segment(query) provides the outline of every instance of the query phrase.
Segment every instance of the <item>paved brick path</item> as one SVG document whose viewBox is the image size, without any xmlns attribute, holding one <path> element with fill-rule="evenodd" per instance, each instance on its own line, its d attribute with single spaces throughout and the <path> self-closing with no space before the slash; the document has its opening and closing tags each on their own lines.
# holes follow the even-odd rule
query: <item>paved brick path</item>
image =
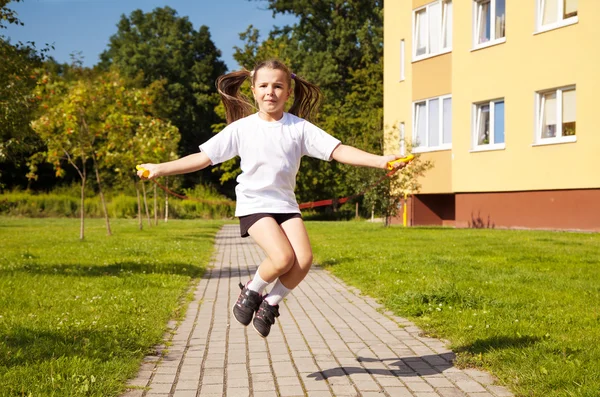
<svg viewBox="0 0 600 397">
<path fill-rule="evenodd" d="M 259 337 L 252 327 L 244 327 L 232 319 L 230 309 L 239 294 L 238 282 L 250 279 L 263 257 L 262 251 L 250 238 L 240 239 L 238 225 L 227 225 L 217 234 L 215 255 L 212 265 L 196 287 L 194 301 L 190 304 L 184 321 L 169 334 L 170 346 L 155 356 L 146 357 L 137 377 L 128 384 L 132 387 L 123 397 L 163 396 L 167 397 L 260 397 L 325 396 L 452 397 L 459 396 L 482 397 L 503 397 L 512 395 L 507 389 L 494 385 L 492 376 L 479 371 L 456 369 L 452 364 L 453 353 L 447 349 L 442 341 L 420 336 L 420 330 L 411 322 L 380 311 L 376 302 L 347 287 L 339 280 L 315 265 L 306 278 L 280 306 L 281 315 L 266 340 Z"/>
</svg>

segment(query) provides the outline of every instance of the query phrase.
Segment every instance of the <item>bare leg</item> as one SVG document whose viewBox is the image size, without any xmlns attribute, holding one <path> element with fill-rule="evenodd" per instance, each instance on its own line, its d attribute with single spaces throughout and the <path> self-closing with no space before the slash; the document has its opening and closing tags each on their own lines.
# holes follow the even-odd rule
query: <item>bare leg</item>
<svg viewBox="0 0 600 397">
<path fill-rule="evenodd" d="M 269 335 L 271 327 L 275 322 L 275 318 L 279 317 L 279 303 L 304 279 L 312 264 L 312 251 L 305 227 L 301 218 L 293 218 L 279 225 L 271 218 L 262 218 L 251 227 L 248 232 L 267 254 L 267 258 L 259 265 L 258 274 L 264 281 L 278 279 L 270 293 L 264 298 L 253 319 L 253 327 L 263 339 Z"/>
<path fill-rule="evenodd" d="M 299 218 L 286 221 L 281 226 L 294 250 L 295 257 L 293 265 L 288 272 L 280 276 L 271 290 L 265 299 L 269 305 L 274 306 L 278 305 L 306 276 L 312 264 L 312 252 L 307 234 L 302 220 Z"/>
<path fill-rule="evenodd" d="M 294 289 L 307 275 L 312 265 L 313 256 L 309 238 L 304 224 L 301 218 L 294 218 L 280 224 L 294 252 L 295 261 L 289 271 L 279 277 L 279 279 L 287 289 Z"/>
<path fill-rule="evenodd" d="M 267 256 L 259 266 L 259 275 L 265 281 L 272 282 L 289 271 L 295 265 L 295 254 L 291 244 L 283 230 L 272 217 L 264 217 L 259 220 L 249 228 L 248 233 L 263 250 Z"/>
</svg>

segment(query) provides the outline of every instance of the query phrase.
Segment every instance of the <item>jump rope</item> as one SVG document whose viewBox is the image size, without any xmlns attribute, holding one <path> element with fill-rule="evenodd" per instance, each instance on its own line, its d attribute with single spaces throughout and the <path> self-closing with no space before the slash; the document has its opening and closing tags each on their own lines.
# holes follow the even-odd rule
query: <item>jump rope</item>
<svg viewBox="0 0 600 397">
<path fill-rule="evenodd" d="M 388 172 L 378 180 L 359 193 L 351 196 L 338 199 L 332 199 L 300 204 L 299 209 L 313 208 L 322 206 L 331 205 L 334 203 L 342 204 L 350 200 L 363 195 L 370 190 L 397 172 L 401 167 L 395 168 L 396 164 L 406 163 L 407 164 L 411 162 L 414 158 L 413 154 L 406 155 L 408 156 L 387 163 Z M 213 200 L 206 200 L 194 198 L 174 192 L 167 187 L 161 184 L 154 179 L 151 179 L 157 186 L 168 194 L 181 199 L 214 205 L 226 205 L 233 206 L 236 204 L 230 200 L 221 200 L 217 201 Z M 149 175 L 149 170 L 145 169 L 140 164 L 136 166 L 137 171 L 142 171 L 142 177 L 147 178 Z"/>
</svg>

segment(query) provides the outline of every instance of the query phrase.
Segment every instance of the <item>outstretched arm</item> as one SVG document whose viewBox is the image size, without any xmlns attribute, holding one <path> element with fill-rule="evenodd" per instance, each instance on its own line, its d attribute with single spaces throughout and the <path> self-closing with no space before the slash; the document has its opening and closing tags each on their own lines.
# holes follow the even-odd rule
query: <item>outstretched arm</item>
<svg viewBox="0 0 600 397">
<path fill-rule="evenodd" d="M 150 179 L 163 176 L 182 174 L 194 172 L 205 168 L 211 164 L 211 161 L 204 152 L 201 152 L 189 155 L 173 161 L 156 164 L 146 163 L 148 164 L 140 164 L 144 169 L 149 171 L 149 173 L 145 178 Z M 137 174 L 141 179 L 143 176 L 143 170 L 138 170 Z"/>
<path fill-rule="evenodd" d="M 332 158 L 339 162 L 355 166 L 362 166 L 386 169 L 388 162 L 398 159 L 401 156 L 393 155 L 388 155 L 382 156 L 369 153 L 351 146 L 341 144 L 336 147 L 332 153 Z M 396 168 L 403 167 L 407 164 L 404 163 L 393 164 Z"/>
</svg>

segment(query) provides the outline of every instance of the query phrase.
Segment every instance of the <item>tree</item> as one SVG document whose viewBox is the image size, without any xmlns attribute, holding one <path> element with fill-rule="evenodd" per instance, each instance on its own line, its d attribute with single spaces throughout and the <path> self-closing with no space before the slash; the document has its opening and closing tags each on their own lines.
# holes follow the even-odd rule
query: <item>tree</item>
<svg viewBox="0 0 600 397">
<path fill-rule="evenodd" d="M 133 139 L 133 146 L 136 152 L 140 153 L 139 158 L 152 162 L 163 162 L 172 160 L 177 157 L 177 147 L 179 142 L 180 136 L 177 128 L 168 121 L 150 117 L 139 119 L 139 125 Z M 154 183 L 154 205 L 155 225 L 157 222 L 157 185 Z M 168 217 L 168 193 L 165 192 L 165 221 Z M 145 188 L 142 180 L 142 185 L 144 196 L 144 205 L 148 214 L 148 205 L 146 199 Z M 141 209 L 138 202 L 138 219 L 141 219 Z M 136 188 L 138 180 L 136 175 Z M 150 222 L 148 215 L 148 222 Z"/>
<path fill-rule="evenodd" d="M 3 24 L 5 20 L 10 24 L 15 24 L 23 26 L 24 24 L 19 20 L 15 11 L 7 7 L 7 4 L 11 2 L 11 0 L 0 0 L 0 29 L 7 28 Z M 12 0 L 16 3 L 23 1 L 21 0 Z"/>
<path fill-rule="evenodd" d="M 292 14 L 298 17 L 296 25 L 273 29 L 265 41 L 259 41 L 258 31 L 251 26 L 239 36 L 246 44 L 241 48 L 236 48 L 235 59 L 247 68 L 252 68 L 256 62 L 271 57 L 276 57 L 288 64 L 295 73 L 320 86 L 325 97 L 320 115 L 316 122 L 320 127 L 341 139 L 343 143 L 376 153 L 384 153 L 383 100 L 383 0 L 323 0 L 315 2 L 308 0 L 268 0 L 268 7 L 274 13 Z M 311 159 L 303 160 L 298 177 L 296 191 L 299 201 L 313 201 L 317 199 L 346 197 L 367 190 L 365 196 L 360 198 L 368 209 L 374 208 L 385 216 L 387 222 L 394 216 L 405 193 L 413 194 L 419 190 L 418 177 L 432 167 L 431 162 L 422 162 L 418 157 L 409 167 L 378 183 L 384 174 L 380 170 L 352 167 L 334 162 L 329 163 Z M 236 175 L 231 164 L 227 164 L 224 177 Z"/>
<path fill-rule="evenodd" d="M 118 32 L 110 38 L 109 48 L 101 54 L 101 67 L 106 68 L 113 63 L 126 76 L 133 78 L 139 77 L 145 88 L 157 80 L 165 81 L 166 99 L 158 108 L 159 116 L 170 120 L 179 129 L 181 136 L 179 156 L 197 151 L 200 144 L 212 136 L 211 125 L 221 121 L 213 109 L 220 102 L 215 86 L 215 79 L 226 71 L 226 66 L 219 58 L 221 54 L 212 41 L 207 26 L 202 26 L 196 32 L 187 17 L 179 17 L 171 7 L 164 7 L 145 14 L 140 10 L 135 10 L 127 17 L 123 15 L 118 25 Z M 196 177 L 188 174 L 186 183 L 190 186 Z M 201 174 L 209 179 L 214 180 L 209 171 Z"/>
<path fill-rule="evenodd" d="M 35 93 L 41 98 L 43 111 L 39 119 L 34 121 L 33 128 L 47 145 L 47 151 L 38 153 L 32 157 L 30 178 L 35 178 L 37 164 L 44 160 L 52 163 L 58 177 L 65 174 L 63 165 L 66 160 L 77 172 L 81 181 L 81 216 L 80 239 L 84 239 L 84 202 L 88 165 L 94 170 L 106 220 L 107 234 L 111 235 L 110 224 L 102 191 L 101 170 L 111 168 L 111 172 L 133 179 L 136 161 L 143 157 L 164 152 L 169 148 L 170 142 L 178 142 L 177 130 L 168 123 L 152 117 L 150 113 L 153 103 L 152 89 L 127 89 L 128 83 L 115 70 L 99 74 L 89 70 L 81 69 L 79 79 L 69 80 L 55 76 L 44 75 L 40 81 Z"/>
<path fill-rule="evenodd" d="M 347 144 L 372 152 L 383 153 L 383 1 L 363 0 L 323 0 L 316 2 L 308 0 L 267 0 L 273 13 L 295 14 L 299 19 L 295 25 L 274 29 L 266 40 L 259 42 L 258 32 L 251 27 L 239 36 L 246 42 L 243 48 L 237 48 L 234 58 L 247 68 L 252 68 L 257 61 L 272 57 L 278 57 L 288 64 L 295 73 L 320 86 L 324 95 L 324 101 L 317 124 Z M 348 181 L 354 176 L 364 175 L 359 170 L 333 162 L 324 162 L 307 158 L 302 163 L 297 182 L 296 193 L 300 201 L 311 201 L 315 199 L 341 197 L 356 193 L 356 185 Z"/>
<path fill-rule="evenodd" d="M 4 35 L 0 35 L 0 98 L 0 163 L 3 170 L 19 166 L 34 152 L 40 148 L 41 142 L 33 132 L 29 125 L 38 101 L 33 93 L 38 77 L 37 70 L 41 65 L 49 48 L 47 46 L 38 52 L 35 47 L 35 43 L 18 43 L 14 45 L 7 40 Z M 0 0 L 0 30 L 6 28 L 3 23 L 24 25 L 17 17 L 15 12 L 6 6 L 10 1 Z M 22 0 L 14 0 L 18 2 Z"/>
<path fill-rule="evenodd" d="M 143 162 L 162 162 L 172 160 L 177 156 L 176 152 L 180 137 L 178 129 L 167 120 L 151 116 L 148 112 L 162 91 L 162 82 L 156 82 L 146 89 L 124 90 L 126 84 L 122 82 L 117 96 L 117 105 L 123 104 L 125 108 L 135 109 L 141 106 L 147 107 L 146 112 L 119 112 L 111 110 L 104 122 L 105 129 L 108 133 L 107 144 L 103 147 L 102 155 L 105 159 L 105 165 L 113 170 L 117 174 L 118 180 L 134 182 L 138 201 L 138 214 L 139 228 L 142 229 L 142 208 L 139 190 L 139 180 L 135 173 L 135 166 Z M 147 213 L 147 205 L 144 185 L 142 185 L 145 209 Z"/>
<path fill-rule="evenodd" d="M 41 106 L 46 110 L 40 118 L 32 123 L 32 127 L 45 143 L 48 151 L 36 153 L 31 159 L 30 165 L 31 169 L 29 178 L 36 178 L 37 165 L 44 160 L 51 162 L 56 170 L 56 175 L 60 177 L 64 176 L 63 160 L 66 160 L 77 172 L 81 180 L 80 213 L 80 239 L 84 240 L 85 188 L 87 177 L 87 169 L 86 164 L 90 156 L 93 144 L 89 129 L 85 120 L 85 115 L 82 111 L 86 105 L 86 100 L 83 94 L 84 88 L 79 82 L 72 86 L 59 79 L 54 80 L 45 74 L 41 79 L 36 92 L 37 96 L 45 99 Z"/>
<path fill-rule="evenodd" d="M 349 182 L 353 183 L 364 191 L 363 203 L 364 207 L 384 217 L 385 225 L 389 226 L 391 219 L 397 215 L 400 208 L 405 205 L 407 197 L 419 192 L 421 186 L 418 179 L 434 166 L 430 160 L 423 161 L 417 153 L 414 158 L 407 166 L 387 177 L 382 177 L 380 170 L 361 168 L 357 168 L 355 173 L 351 174 Z M 392 126 L 390 133 L 386 135 L 387 138 L 386 145 L 395 146 L 392 142 L 398 142 L 400 139 L 400 132 L 397 126 Z M 404 142 L 405 150 L 404 156 L 412 153 L 413 145 L 409 142 Z"/>
</svg>

